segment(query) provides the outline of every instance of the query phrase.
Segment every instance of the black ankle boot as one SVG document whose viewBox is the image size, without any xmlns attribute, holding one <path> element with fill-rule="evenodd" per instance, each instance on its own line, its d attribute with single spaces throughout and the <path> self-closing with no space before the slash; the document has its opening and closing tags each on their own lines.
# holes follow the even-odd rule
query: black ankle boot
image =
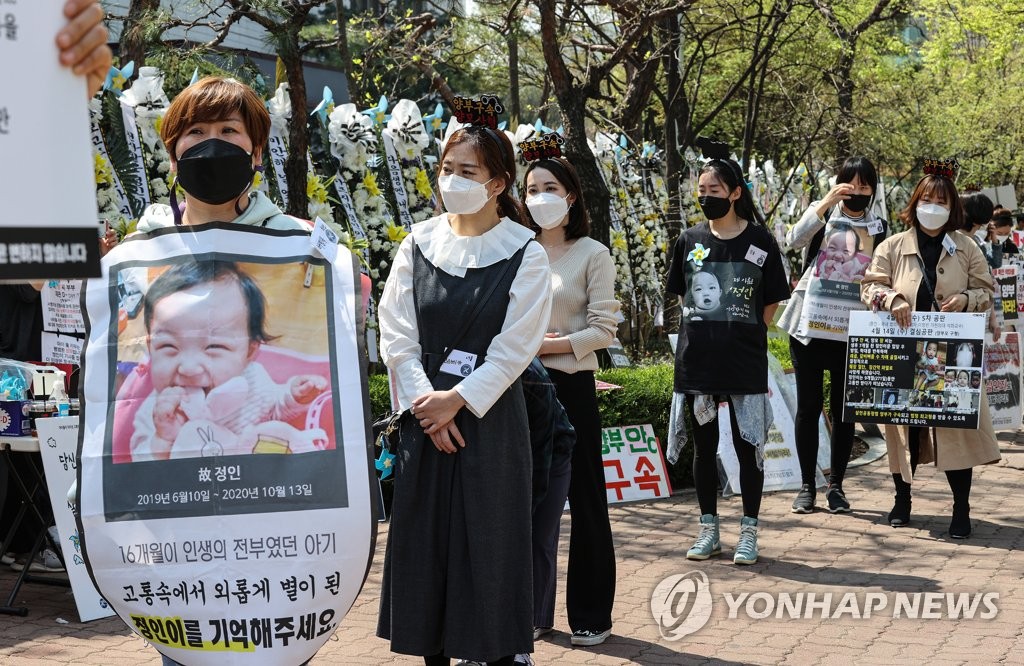
<svg viewBox="0 0 1024 666">
<path fill-rule="evenodd" d="M 958 539 L 965 539 L 969 537 L 972 530 L 969 512 L 970 508 L 968 502 L 954 502 L 951 521 L 949 528 L 949 534 L 951 538 Z"/>
<path fill-rule="evenodd" d="M 888 516 L 889 524 L 893 527 L 900 527 L 908 525 L 910 521 L 911 501 L 911 484 L 905 482 L 900 474 L 893 474 L 893 478 L 895 486 L 896 492 L 894 505 Z"/>
</svg>

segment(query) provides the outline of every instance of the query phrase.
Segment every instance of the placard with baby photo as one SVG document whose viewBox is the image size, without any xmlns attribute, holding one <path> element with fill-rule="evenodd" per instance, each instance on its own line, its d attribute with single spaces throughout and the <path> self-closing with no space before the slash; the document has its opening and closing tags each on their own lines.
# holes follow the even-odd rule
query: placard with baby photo
<svg viewBox="0 0 1024 666">
<path fill-rule="evenodd" d="M 843 218 L 828 221 L 826 225 L 821 246 L 810 273 L 797 333 L 802 336 L 845 341 L 849 314 L 850 310 L 862 310 L 866 307 L 860 302 L 860 284 L 870 263 L 874 240 L 866 228 Z"/>
<path fill-rule="evenodd" d="M 214 643 L 188 641 L 189 626 L 205 629 L 226 619 L 242 594 L 251 600 L 248 628 L 286 618 L 316 618 L 309 638 L 276 643 L 269 663 L 302 663 L 328 638 L 359 592 L 372 551 L 376 528 L 370 483 L 376 481 L 369 443 L 367 398 L 358 261 L 342 246 L 331 262 L 314 249 L 309 233 L 215 223 L 193 227 L 174 227 L 132 237 L 112 250 L 102 261 L 102 277 L 87 282 L 84 297 L 87 328 L 80 435 L 79 522 L 83 549 L 96 586 L 129 626 L 178 638 L 163 644 L 193 651 L 195 664 L 238 663 Z M 230 570 L 229 581 L 212 572 Z"/>
<path fill-rule="evenodd" d="M 981 400 L 985 315 L 976 313 L 913 312 L 911 327 L 900 329 L 889 312 L 853 312 L 850 316 L 850 333 L 845 390 L 844 420 L 850 421 L 922 426 L 976 428 Z"/>
</svg>

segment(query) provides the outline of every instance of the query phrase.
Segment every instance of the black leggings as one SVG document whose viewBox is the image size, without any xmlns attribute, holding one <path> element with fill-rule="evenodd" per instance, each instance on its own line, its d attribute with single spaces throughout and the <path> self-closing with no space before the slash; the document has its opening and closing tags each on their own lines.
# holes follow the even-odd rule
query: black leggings
<svg viewBox="0 0 1024 666">
<path fill-rule="evenodd" d="M 718 478 L 717 452 L 719 440 L 719 426 L 717 418 L 704 425 L 699 425 L 694 417 L 690 422 L 695 444 L 693 472 L 701 514 L 717 514 Z M 739 463 L 741 492 L 744 515 L 753 518 L 758 518 L 764 482 L 764 471 L 758 468 L 756 460 L 756 451 L 754 445 L 741 438 L 734 411 L 730 399 L 729 410 L 734 446 Z M 692 416 L 695 396 L 687 394 L 686 401 Z"/>
<path fill-rule="evenodd" d="M 972 484 L 973 468 L 967 468 L 958 470 L 949 470 L 945 472 L 949 486 L 953 495 L 955 504 L 968 503 Z M 919 427 L 909 427 L 908 432 L 908 445 L 910 456 L 912 474 L 916 473 L 920 457 L 920 438 L 924 429 Z"/>
<path fill-rule="evenodd" d="M 815 472 L 819 440 L 819 421 L 824 403 L 823 384 L 825 371 L 829 371 L 831 382 L 829 400 L 832 427 L 829 484 L 841 486 L 845 475 L 852 450 L 854 435 L 854 423 L 843 422 L 843 409 L 847 344 L 841 341 L 812 339 L 805 345 L 790 336 L 790 350 L 796 377 L 797 399 L 797 411 L 795 419 L 796 447 L 801 470 L 802 483 L 815 487 Z"/>
</svg>

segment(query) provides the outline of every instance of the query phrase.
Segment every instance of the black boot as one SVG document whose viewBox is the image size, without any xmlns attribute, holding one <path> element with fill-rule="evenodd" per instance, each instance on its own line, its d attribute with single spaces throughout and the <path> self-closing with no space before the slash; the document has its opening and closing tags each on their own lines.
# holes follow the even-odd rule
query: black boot
<svg viewBox="0 0 1024 666">
<path fill-rule="evenodd" d="M 911 501 L 911 485 L 903 480 L 901 474 L 893 474 L 893 476 L 896 492 L 894 505 L 888 516 L 889 524 L 893 527 L 900 527 L 908 525 L 910 521 Z"/>
<path fill-rule="evenodd" d="M 949 534 L 951 538 L 958 539 L 965 539 L 969 537 L 972 531 L 970 515 L 970 505 L 965 501 L 963 502 L 954 502 L 951 521 L 949 528 Z"/>
<path fill-rule="evenodd" d="M 969 498 L 972 481 L 972 469 L 967 469 L 947 471 L 946 475 L 954 498 L 949 534 L 952 539 L 964 539 L 969 537 L 972 530 L 971 526 Z"/>
</svg>

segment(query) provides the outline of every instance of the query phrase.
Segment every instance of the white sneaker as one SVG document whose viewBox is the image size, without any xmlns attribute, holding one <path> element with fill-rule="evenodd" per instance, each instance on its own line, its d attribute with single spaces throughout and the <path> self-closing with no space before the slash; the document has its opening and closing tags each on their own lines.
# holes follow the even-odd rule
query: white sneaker
<svg viewBox="0 0 1024 666">
<path fill-rule="evenodd" d="M 30 565 L 29 570 L 30 573 L 58 573 L 65 572 L 65 568 L 56 554 L 51 549 L 47 548 L 40 551 Z M 17 561 L 10 565 L 13 570 L 20 571 L 25 568 L 25 563 Z"/>
<path fill-rule="evenodd" d="M 0 556 L 0 564 L 6 565 L 10 565 L 14 564 L 16 560 L 16 555 L 12 552 L 8 552 Z"/>
<path fill-rule="evenodd" d="M 535 666 L 535 663 L 530 654 L 526 653 L 520 653 L 515 656 L 514 661 L 515 664 L 523 664 L 527 666 Z"/>
</svg>

